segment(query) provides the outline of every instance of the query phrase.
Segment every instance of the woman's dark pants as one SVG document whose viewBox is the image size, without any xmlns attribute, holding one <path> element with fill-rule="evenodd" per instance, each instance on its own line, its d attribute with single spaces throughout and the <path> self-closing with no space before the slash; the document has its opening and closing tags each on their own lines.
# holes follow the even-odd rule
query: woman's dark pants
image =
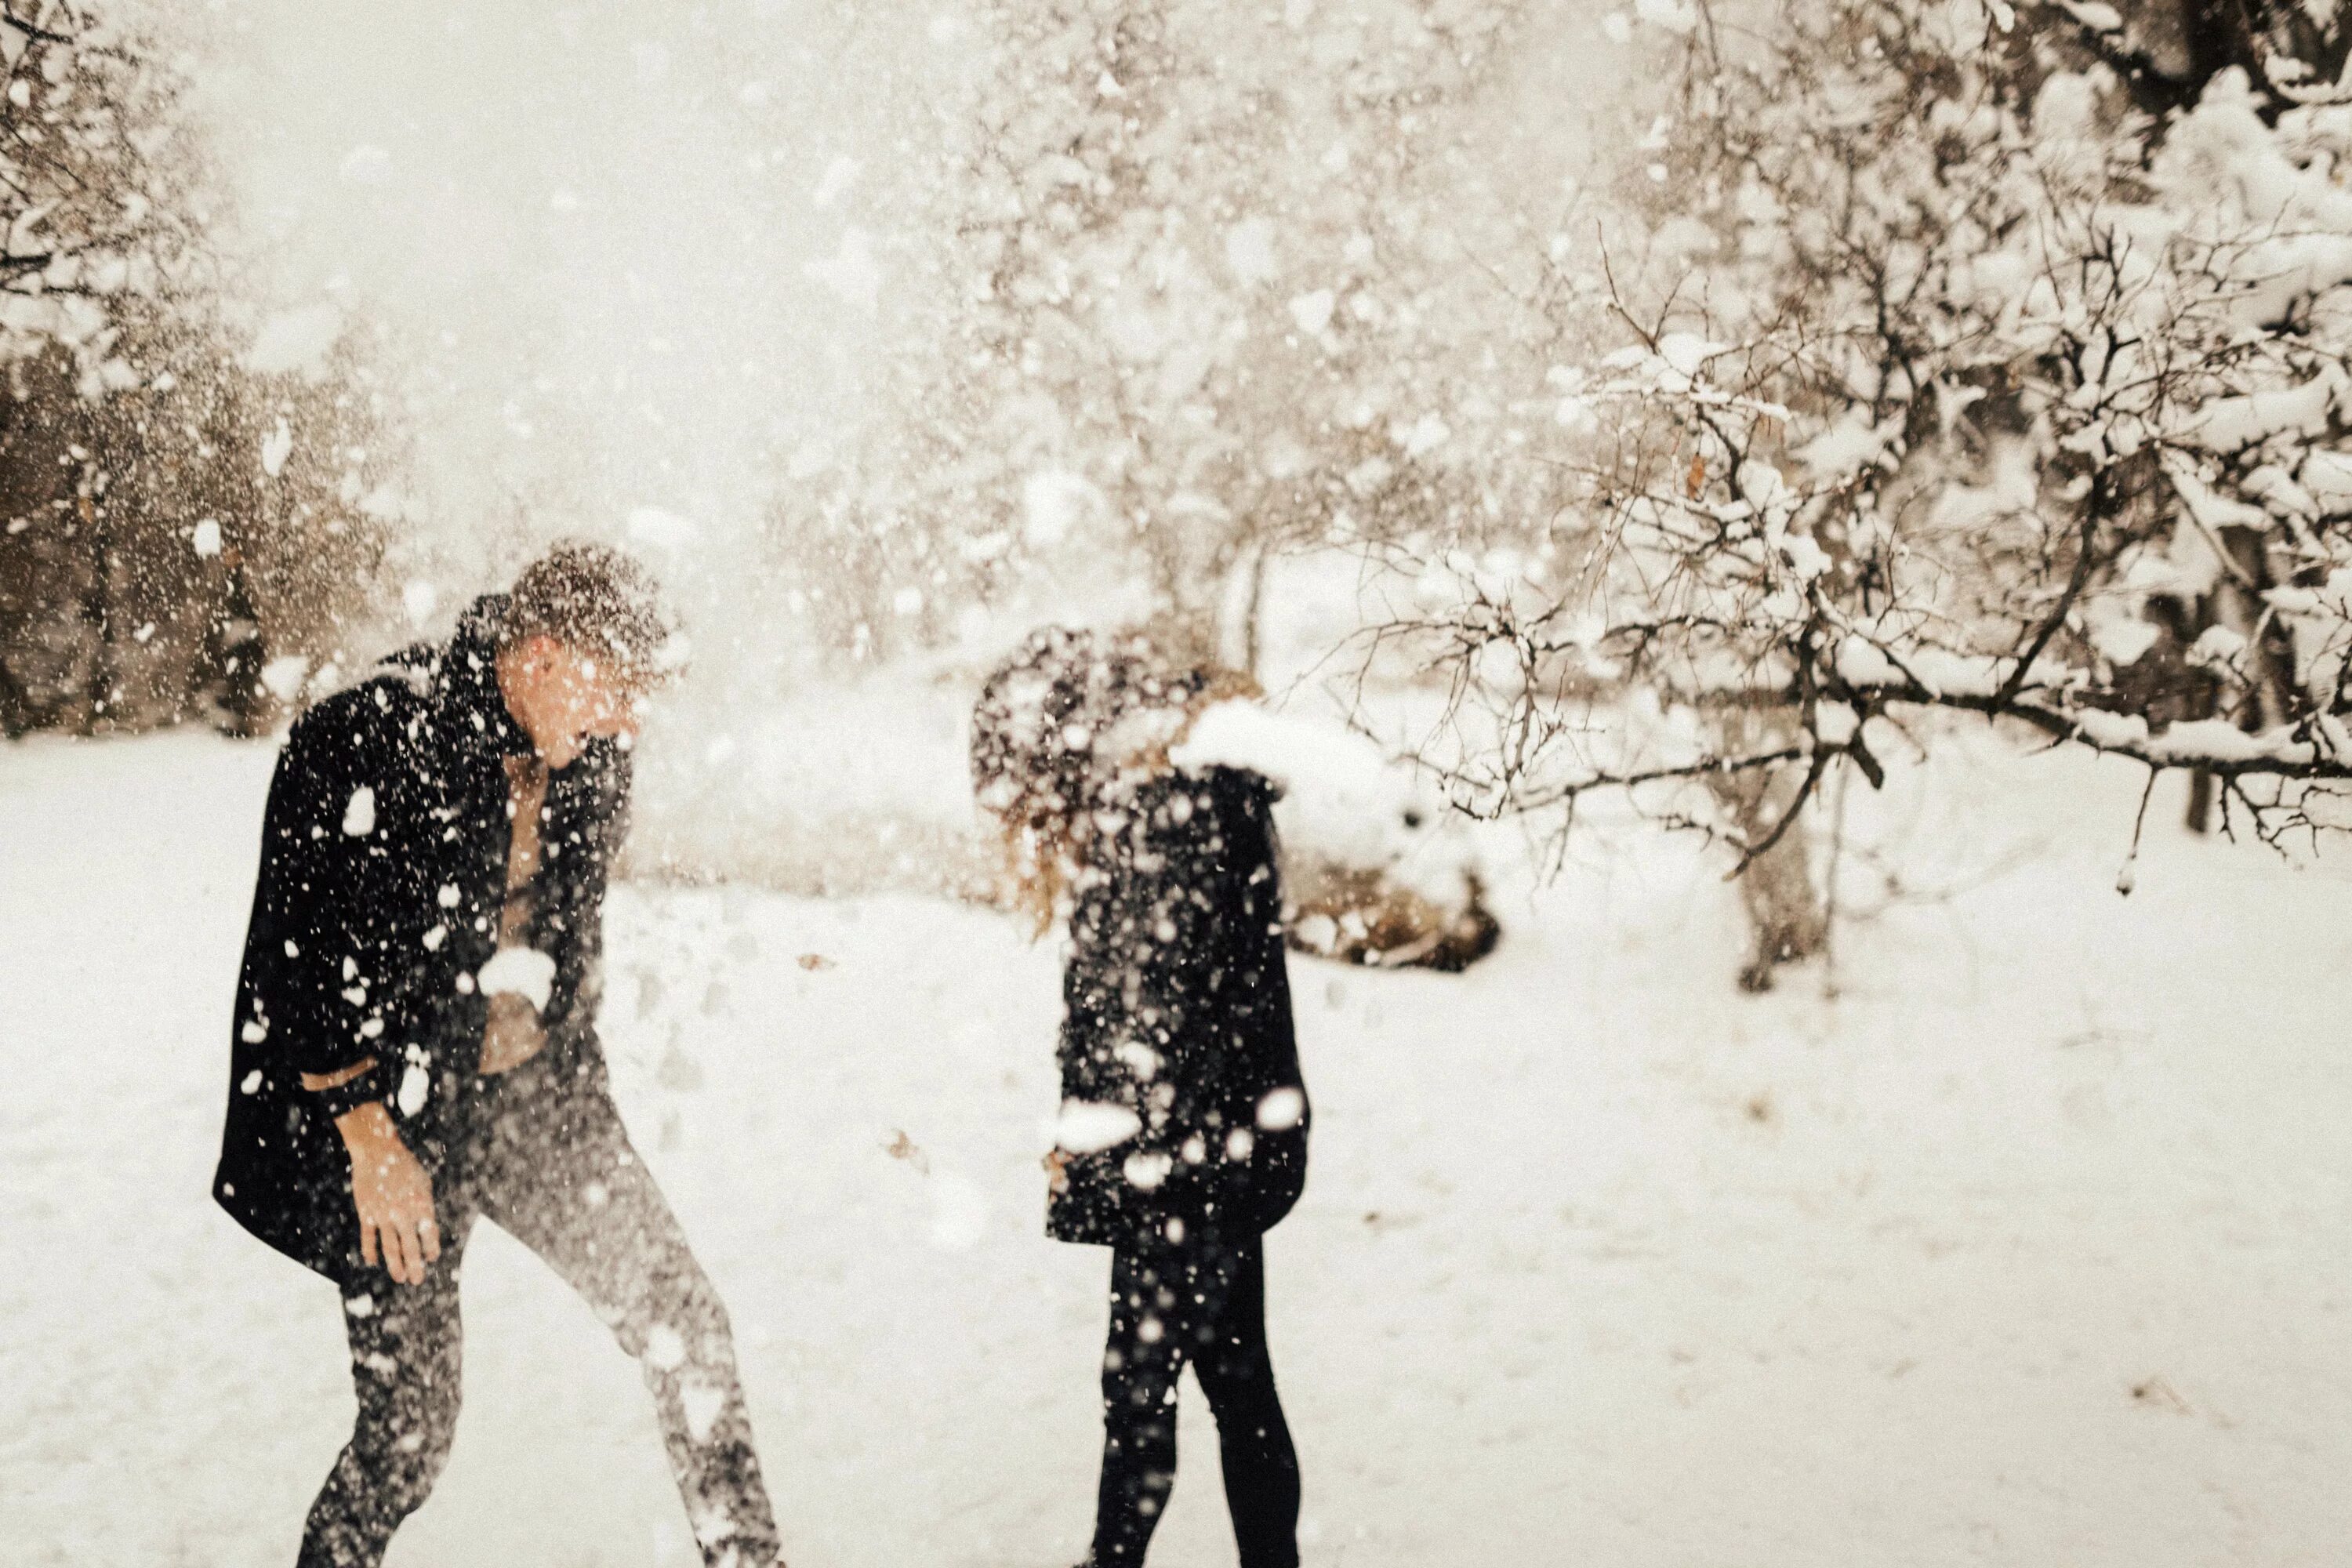
<svg viewBox="0 0 2352 1568">
<path fill-rule="evenodd" d="M 1102 1373 L 1106 1437 L 1091 1562 L 1097 1568 L 1137 1568 L 1172 1489 L 1176 1468 L 1177 1384 L 1184 1365 L 1192 1363 L 1217 1422 L 1225 1490 L 1243 1568 L 1297 1568 L 1296 1527 L 1301 1493 L 1297 1458 L 1276 1392 L 1265 1342 L 1263 1241 L 1256 1236 L 1228 1243 L 1206 1232 L 1174 1242 L 1159 1239 L 1113 1249 L 1109 1330 Z"/>
</svg>

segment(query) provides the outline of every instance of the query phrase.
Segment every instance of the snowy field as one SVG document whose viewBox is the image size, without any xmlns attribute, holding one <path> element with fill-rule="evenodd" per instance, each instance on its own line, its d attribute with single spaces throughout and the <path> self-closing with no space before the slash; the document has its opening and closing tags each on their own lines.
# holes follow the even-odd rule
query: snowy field
<svg viewBox="0 0 2352 1568">
<path fill-rule="evenodd" d="M 1918 887 L 1961 886 L 1842 931 L 1837 1000 L 1804 974 L 1766 999 L 1738 997 L 1732 900 L 1693 847 L 1644 834 L 1594 837 L 1541 895 L 1505 889 L 1506 944 L 1467 977 L 1362 973 L 1293 960 L 1318 1136 L 1307 1198 L 1271 1244 L 1272 1338 L 1307 1474 L 1307 1561 L 1319 1567 L 2339 1564 L 2352 1521 L 2352 883 L 2179 834 L 2163 795 L 2131 900 L 2111 890 L 2138 781 L 2118 768 L 1985 759 L 1915 798 Z M 795 1568 L 1063 1568 L 1080 1553 L 1091 1508 L 1103 1254 L 1044 1240 L 1037 1158 L 1053 1098 L 1055 956 L 983 912 L 912 898 L 833 901 L 635 885 L 616 896 L 606 1033 L 626 1113 L 733 1310 L 755 1416 Z M 283 1564 L 351 1411 L 331 1291 L 247 1238 L 208 1204 L 233 986 L 269 752 L 177 735 L 100 747 L 44 741 L 0 752 L 0 1563 L 152 1568 Z M 669 1568 L 690 1560 L 645 1394 L 589 1312 L 515 1245 L 486 1234 L 469 1261 L 467 1409 L 440 1490 L 394 1546 L 394 1568 Z M 1153 1562 L 1164 1568 L 1231 1563 L 1206 1411 L 1187 1386 L 1185 1470 Z"/>
</svg>

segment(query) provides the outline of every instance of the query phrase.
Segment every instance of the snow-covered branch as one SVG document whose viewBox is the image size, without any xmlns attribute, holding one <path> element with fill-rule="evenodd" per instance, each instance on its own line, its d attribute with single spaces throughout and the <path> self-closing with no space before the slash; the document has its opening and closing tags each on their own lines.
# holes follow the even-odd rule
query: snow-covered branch
<svg viewBox="0 0 2352 1568">
<path fill-rule="evenodd" d="M 2352 159 L 2352 105 L 2274 89 L 2303 79 L 2272 51 L 2263 81 L 2217 63 L 2168 121 L 2140 113 L 2128 64 L 2146 40 L 2105 6 L 2025 5 L 2009 21 L 1937 3 L 1767 3 L 1735 28 L 1667 37 L 1655 54 L 1684 68 L 1624 189 L 1643 224 L 1605 237 L 1587 330 L 1623 345 L 1553 369 L 1551 464 L 1572 495 L 1502 552 L 1438 538 L 1392 563 L 1417 600 L 1371 640 L 1447 690 L 1447 718 L 1420 752 L 1466 807 L 1490 813 L 1558 807 L 1591 790 L 1786 769 L 1795 803 L 1738 834 L 1752 856 L 1782 833 L 1836 756 L 1879 776 L 1868 735 L 1897 710 L 2016 721 L 2066 743 L 2221 780 L 2258 819 L 2309 821 L 2308 804 L 2352 784 L 2346 709 L 2352 610 L 2352 201 L 2334 174 Z M 1781 713 L 1729 741 L 1714 713 Z"/>
</svg>

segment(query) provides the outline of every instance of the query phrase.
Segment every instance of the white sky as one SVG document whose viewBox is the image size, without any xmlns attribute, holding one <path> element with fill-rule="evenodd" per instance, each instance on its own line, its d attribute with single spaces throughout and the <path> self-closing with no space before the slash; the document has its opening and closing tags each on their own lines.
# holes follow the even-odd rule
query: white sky
<svg viewBox="0 0 2352 1568">
<path fill-rule="evenodd" d="M 958 61 L 915 12 L 903 36 L 826 1 L 555 5 L 541 0 L 214 0 L 200 87 L 215 116 L 240 226 L 250 238 L 257 316 L 331 298 L 385 329 L 415 400 L 423 573 L 462 589 L 510 561 L 532 538 L 565 531 L 616 533 L 633 508 L 655 506 L 693 520 L 703 546 L 665 575 L 723 574 L 739 567 L 776 457 L 856 416 L 856 370 L 878 331 L 868 312 L 803 269 L 842 253 L 853 226 L 873 234 L 887 286 L 887 236 L 842 159 L 873 169 L 888 128 Z"/>
</svg>

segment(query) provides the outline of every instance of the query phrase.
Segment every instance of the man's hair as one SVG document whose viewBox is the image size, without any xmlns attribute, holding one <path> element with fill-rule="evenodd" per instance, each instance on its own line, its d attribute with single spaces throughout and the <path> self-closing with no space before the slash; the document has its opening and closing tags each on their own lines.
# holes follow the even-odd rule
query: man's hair
<svg viewBox="0 0 2352 1568">
<path fill-rule="evenodd" d="M 594 542 L 567 542 L 557 544 L 521 574 L 511 589 L 500 634 L 501 643 L 510 646 L 532 636 L 544 635 L 583 655 L 611 662 L 625 679 L 654 682 L 673 672 L 677 628 L 653 577 L 638 562 L 622 551 Z"/>
</svg>

